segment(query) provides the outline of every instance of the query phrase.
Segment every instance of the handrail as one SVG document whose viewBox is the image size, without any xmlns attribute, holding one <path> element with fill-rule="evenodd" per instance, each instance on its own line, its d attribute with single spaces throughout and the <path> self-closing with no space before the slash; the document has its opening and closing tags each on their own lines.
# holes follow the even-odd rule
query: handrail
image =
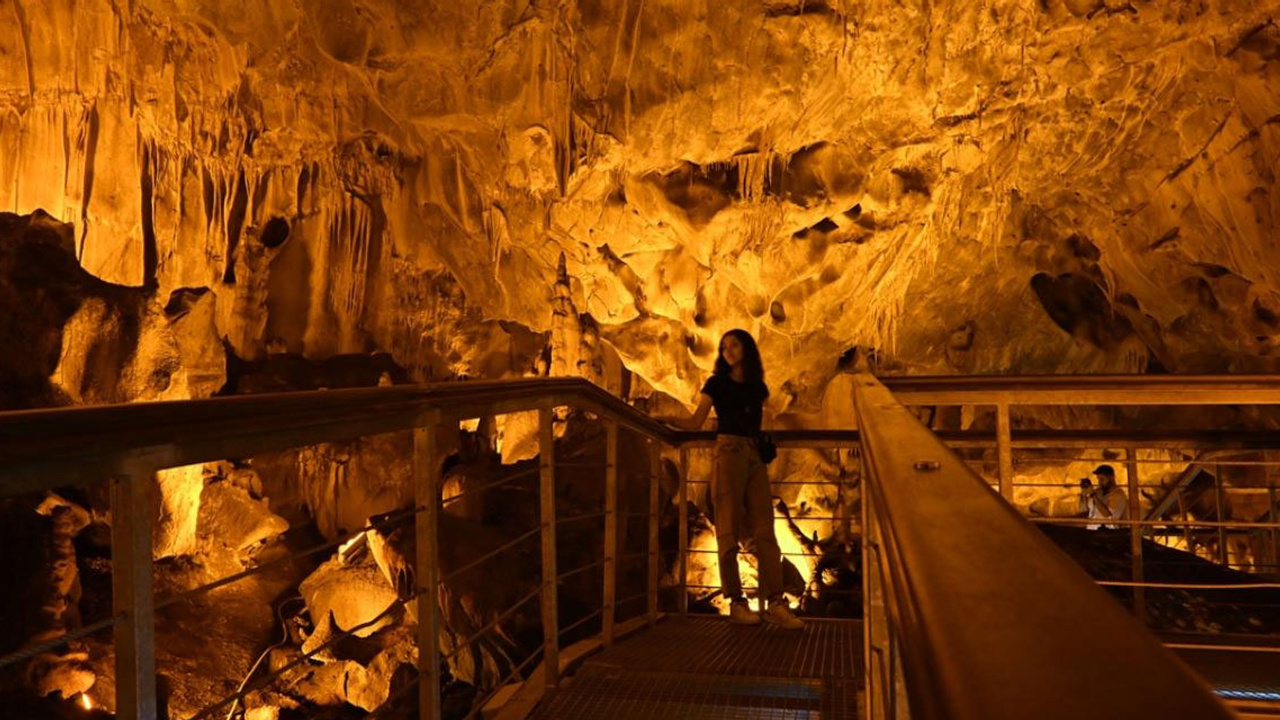
<svg viewBox="0 0 1280 720">
<path fill-rule="evenodd" d="M 1011 448 L 1045 449 L 1117 447 L 1135 446 L 1145 448 L 1187 449 L 1210 448 L 1236 451 L 1280 448 L 1280 430 L 1224 430 L 1215 427 L 1162 430 L 1103 429 L 1011 429 Z M 767 429 L 779 447 L 809 448 L 841 445 L 856 446 L 860 440 L 858 430 Z M 998 442 L 997 432 L 985 430 L 935 430 L 934 434 L 951 448 L 989 448 Z M 711 447 L 714 443 L 715 433 L 711 431 L 682 431 L 677 433 L 675 443 L 680 447 Z"/>
<path fill-rule="evenodd" d="M 422 413 L 435 411 L 444 419 L 466 419 L 484 415 L 526 411 L 557 405 L 571 405 L 600 413 L 626 427 L 668 443 L 677 443 L 678 433 L 598 386 L 578 378 L 540 378 L 524 380 L 467 381 L 415 386 L 276 393 L 191 400 L 0 412 L 0 493 L 11 494 L 78 482 L 97 481 L 112 469 L 143 455 L 156 468 L 173 467 L 280 450 L 300 445 L 347 440 L 362 436 L 409 429 L 419 425 Z"/>
<path fill-rule="evenodd" d="M 1203 453 L 1186 467 L 1175 482 L 1167 486 L 1160 498 L 1155 501 L 1144 519 L 1155 519 L 1164 515 L 1178 499 L 1180 493 L 1204 470 L 1210 465 L 1215 458 L 1232 455 L 1230 451 L 1217 450 Z"/>
<path fill-rule="evenodd" d="M 900 658 L 911 716 L 928 720 L 1012 720 L 1033 717 L 1051 720 L 1083 717 L 1124 720 L 1167 717 L 1228 718 L 1232 716 L 1201 681 L 1165 649 L 1044 535 L 1037 531 L 894 398 L 874 377 L 864 373 L 854 382 L 855 410 L 864 435 L 866 507 L 874 533 L 864 541 L 879 549 L 879 560 L 864 569 L 881 581 L 890 632 L 889 653 Z M 868 682 L 868 702 L 876 696 Z M 884 699 L 892 707 L 896 692 Z"/>
<path fill-rule="evenodd" d="M 1055 374 L 1049 375 L 899 376 L 878 378 L 897 401 L 905 405 L 988 405 L 1002 403 L 1016 404 L 1091 405 L 1157 405 L 1280 404 L 1280 374 L 1193 375 Z"/>
<path fill-rule="evenodd" d="M 292 392 L 185 400 L 0 412 L 0 494 L 13 494 L 99 479 L 139 455 L 158 468 L 179 466 L 407 429 L 418 425 L 422 412 L 438 411 L 444 419 L 465 419 L 482 415 L 534 410 L 551 403 L 595 410 L 629 428 L 673 446 L 699 446 L 713 443 L 715 433 L 675 431 L 599 387 L 579 378 L 537 378 L 529 379 L 454 382 L 423 385 Z M 1077 404 L 1127 404 L 1140 397 L 1146 404 L 1255 403 L 1280 402 L 1280 376 L 1077 376 L 994 376 L 885 378 L 884 383 L 902 404 L 990 404 L 998 402 Z M 1019 430 L 1012 433 L 1013 447 L 1095 446 L 1099 443 L 1179 447 L 1280 447 L 1280 432 L 1205 429 L 1157 432 Z M 857 430 L 779 430 L 773 431 L 780 447 L 858 443 Z M 952 447 L 986 447 L 999 439 L 993 432 L 938 432 Z"/>
</svg>

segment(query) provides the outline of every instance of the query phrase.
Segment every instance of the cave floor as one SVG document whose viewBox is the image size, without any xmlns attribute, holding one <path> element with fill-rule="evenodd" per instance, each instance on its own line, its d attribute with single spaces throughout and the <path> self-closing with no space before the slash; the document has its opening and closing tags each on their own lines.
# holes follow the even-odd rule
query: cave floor
<svg viewBox="0 0 1280 720">
<path fill-rule="evenodd" d="M 589 659 L 540 704 L 532 718 L 566 720 L 609 718 L 615 720 L 666 718 L 730 720 L 852 720 L 857 717 L 857 695 L 862 675 L 862 633 L 860 621 L 836 620 L 810 620 L 802 631 L 787 631 L 768 626 L 738 627 L 718 616 L 672 616 Z"/>
</svg>

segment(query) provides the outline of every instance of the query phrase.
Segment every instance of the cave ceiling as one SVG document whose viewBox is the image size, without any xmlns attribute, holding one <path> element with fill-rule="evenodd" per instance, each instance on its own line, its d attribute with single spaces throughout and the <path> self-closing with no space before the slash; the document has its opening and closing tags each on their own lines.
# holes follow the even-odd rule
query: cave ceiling
<svg viewBox="0 0 1280 720">
<path fill-rule="evenodd" d="M 385 352 L 418 379 L 528 373 L 531 338 L 556 330 L 555 308 L 573 306 L 593 337 L 653 387 L 689 401 L 713 362 L 718 335 L 736 326 L 756 333 L 779 396 L 812 406 L 848 351 L 861 347 L 882 366 L 905 372 L 1273 372 L 1280 321 L 1280 199 L 1274 190 L 1280 140 L 1280 0 L 982 0 L 949 2 L 869 0 L 591 0 L 550 2 L 462 0 L 0 0 L 0 55 L 0 211 L 45 212 L 73 226 L 75 252 L 85 271 L 108 283 L 142 288 L 160 308 L 198 296 L 208 325 L 191 334 L 222 338 L 239 359 L 288 352 L 319 360 L 339 354 Z M 568 292 L 556 302 L 557 267 L 563 255 Z"/>
</svg>

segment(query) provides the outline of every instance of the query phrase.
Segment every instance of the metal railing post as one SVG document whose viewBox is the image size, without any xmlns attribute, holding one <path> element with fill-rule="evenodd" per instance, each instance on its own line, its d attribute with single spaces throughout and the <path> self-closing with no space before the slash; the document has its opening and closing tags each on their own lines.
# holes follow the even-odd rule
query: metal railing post
<svg viewBox="0 0 1280 720">
<path fill-rule="evenodd" d="M 647 601 L 647 617 L 650 624 L 656 622 L 658 611 L 659 558 L 659 479 L 661 467 L 661 452 L 660 441 L 655 438 L 650 438 L 649 489 L 648 576 Z"/>
<path fill-rule="evenodd" d="M 441 716 L 439 629 L 440 625 L 439 599 L 438 528 L 439 521 L 441 461 L 437 438 L 438 420 L 432 413 L 422 419 L 425 424 L 414 428 L 413 464 L 414 502 L 421 516 L 415 519 L 416 607 L 418 622 L 419 717 L 425 720 L 439 720 Z"/>
<path fill-rule="evenodd" d="M 1276 576 L 1280 576 L 1280 540 L 1276 524 L 1277 520 L 1277 498 L 1276 487 L 1277 475 L 1272 471 L 1276 468 L 1270 464 L 1275 460 L 1273 451 L 1263 450 L 1262 454 L 1264 463 L 1263 472 L 1268 494 L 1268 521 L 1273 525 L 1269 531 L 1270 541 L 1269 563 L 1267 573 Z"/>
<path fill-rule="evenodd" d="M 850 449 L 837 447 L 834 451 L 839 471 L 838 483 L 836 487 L 836 510 L 835 515 L 838 519 L 835 529 L 835 536 L 840 543 L 847 543 L 849 538 L 852 516 L 848 508 L 847 478 L 844 469 Z"/>
<path fill-rule="evenodd" d="M 614 420 L 607 420 L 606 425 L 606 442 L 607 446 L 604 549 L 602 633 L 604 647 L 611 647 L 614 639 L 618 542 L 618 423 Z"/>
<path fill-rule="evenodd" d="M 1128 492 L 1128 510 L 1127 517 L 1132 520 L 1141 518 L 1140 474 L 1136 447 L 1127 447 L 1126 452 L 1126 468 Z M 1130 528 L 1132 579 L 1134 583 L 1143 583 L 1145 578 L 1142 538 L 1142 526 L 1134 523 Z M 1134 612 L 1141 623 L 1146 624 L 1145 590 L 1142 586 L 1134 586 L 1133 591 Z"/>
<path fill-rule="evenodd" d="M 1225 522 L 1223 508 L 1223 496 L 1221 472 L 1219 463 L 1214 463 L 1215 493 L 1216 517 L 1219 523 Z M 1228 566 L 1229 557 L 1226 541 L 1226 529 L 1223 525 L 1219 524 L 1218 529 L 1218 539 L 1220 564 Z"/>
<path fill-rule="evenodd" d="M 116 716 L 133 720 L 156 720 L 158 716 L 155 664 L 155 627 L 154 622 L 152 526 L 156 513 L 152 501 L 156 483 L 153 468 L 141 462 L 130 462 L 110 480 L 112 571 L 113 604 L 115 613 L 125 615 L 114 629 L 116 688 Z"/>
<path fill-rule="evenodd" d="M 1194 543 L 1195 539 L 1191 527 L 1188 523 L 1188 514 L 1183 495 L 1183 491 L 1180 487 L 1177 492 L 1177 499 L 1179 510 L 1180 518 L 1182 522 L 1184 542 L 1186 546 L 1186 551 L 1195 555 L 1196 551 Z"/>
<path fill-rule="evenodd" d="M 897 652 L 898 644 L 896 639 L 897 635 L 890 626 L 886 635 L 887 653 L 888 657 L 887 664 L 888 675 L 885 680 L 887 691 L 887 706 L 885 710 L 885 717 L 891 720 L 897 720 L 898 716 L 897 707 L 898 693 L 898 656 Z"/>
<path fill-rule="evenodd" d="M 1009 406 L 1005 401 L 996 405 L 997 415 L 997 438 L 999 489 L 1000 495 L 1008 501 L 1013 502 L 1013 489 L 1012 485 L 1013 471 Z"/>
<path fill-rule="evenodd" d="M 682 614 L 688 614 L 688 552 L 689 548 L 688 525 L 688 495 L 689 449 L 682 446 L 679 451 L 678 522 L 678 553 L 677 568 L 679 591 L 678 612 Z"/>
<path fill-rule="evenodd" d="M 544 636 L 544 661 L 546 687 L 558 686 L 559 672 L 558 641 L 557 553 L 556 536 L 556 490 L 554 460 L 553 416 L 551 407 L 539 410 L 540 424 L 539 434 L 541 534 L 542 558 L 542 617 Z"/>
<path fill-rule="evenodd" d="M 1277 520 L 1277 495 L 1275 485 L 1268 487 L 1269 507 L 1269 519 L 1273 526 L 1270 531 L 1271 539 L 1271 562 L 1270 573 L 1274 575 L 1280 575 L 1280 537 L 1278 537 Z"/>
<path fill-rule="evenodd" d="M 860 501 L 860 513 L 861 535 L 860 545 L 863 616 L 863 644 L 865 683 L 864 706 L 865 718 L 876 719 L 875 685 L 876 671 L 874 665 L 872 636 L 874 620 L 872 602 L 871 574 L 875 572 L 870 559 L 871 528 L 870 523 L 870 507 L 865 460 L 859 448 Z"/>
</svg>

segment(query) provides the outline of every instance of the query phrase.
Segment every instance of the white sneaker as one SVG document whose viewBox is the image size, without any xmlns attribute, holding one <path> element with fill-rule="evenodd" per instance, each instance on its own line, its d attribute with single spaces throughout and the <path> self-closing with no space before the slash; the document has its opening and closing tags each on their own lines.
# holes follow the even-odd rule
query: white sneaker
<svg viewBox="0 0 1280 720">
<path fill-rule="evenodd" d="M 761 619 L 758 613 L 752 611 L 745 600 L 738 600 L 731 603 L 729 617 L 731 624 L 746 625 L 757 625 L 761 623 Z"/>
<path fill-rule="evenodd" d="M 804 628 L 804 622 L 797 617 L 790 609 L 787 605 L 779 603 L 770 605 L 763 615 L 764 620 L 783 629 L 794 630 L 798 630 Z"/>
</svg>

